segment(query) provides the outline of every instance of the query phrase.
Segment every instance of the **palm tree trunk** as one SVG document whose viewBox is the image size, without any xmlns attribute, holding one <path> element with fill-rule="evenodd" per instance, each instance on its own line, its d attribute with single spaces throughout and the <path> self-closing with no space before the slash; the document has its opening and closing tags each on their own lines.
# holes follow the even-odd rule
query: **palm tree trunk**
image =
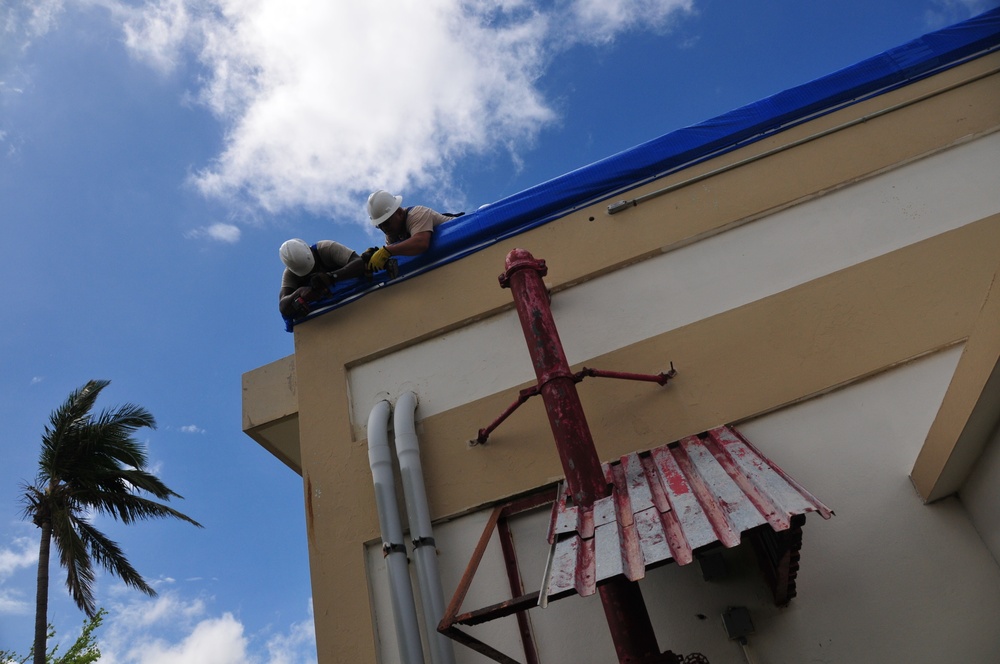
<svg viewBox="0 0 1000 664">
<path fill-rule="evenodd" d="M 49 563 L 52 525 L 50 521 L 45 521 L 40 525 L 41 531 L 41 539 L 39 549 L 39 555 L 36 592 L 36 607 L 35 628 L 33 652 L 33 664 L 45 664 L 46 658 L 46 649 L 48 632 L 47 615 L 49 577 Z"/>
</svg>

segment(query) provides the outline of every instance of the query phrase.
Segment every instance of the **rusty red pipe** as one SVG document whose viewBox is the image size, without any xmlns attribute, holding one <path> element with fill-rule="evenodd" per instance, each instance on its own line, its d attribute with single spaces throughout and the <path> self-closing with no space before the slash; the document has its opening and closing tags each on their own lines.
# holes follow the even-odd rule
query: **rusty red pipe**
<svg viewBox="0 0 1000 664">
<path fill-rule="evenodd" d="M 545 261 L 536 259 L 525 249 L 513 249 L 506 257 L 506 270 L 499 278 L 501 287 L 510 288 L 525 337 L 568 486 L 575 504 L 589 510 L 597 499 L 611 495 L 575 385 L 577 381 L 568 364 L 550 308 L 548 292 L 542 280 L 547 271 Z M 658 660 L 660 655 L 650 620 L 638 585 L 620 576 L 598 588 L 619 661 L 623 664 Z"/>
<path fill-rule="evenodd" d="M 608 487 L 575 386 L 576 381 L 567 361 L 550 308 L 548 293 L 541 278 L 548 272 L 544 260 L 537 260 L 526 250 L 514 249 L 506 256 L 506 272 L 499 278 L 501 286 L 511 290 L 538 382 L 538 389 L 543 399 L 569 488 L 575 504 L 584 507 L 591 507 L 596 499 L 609 495 Z"/>
</svg>

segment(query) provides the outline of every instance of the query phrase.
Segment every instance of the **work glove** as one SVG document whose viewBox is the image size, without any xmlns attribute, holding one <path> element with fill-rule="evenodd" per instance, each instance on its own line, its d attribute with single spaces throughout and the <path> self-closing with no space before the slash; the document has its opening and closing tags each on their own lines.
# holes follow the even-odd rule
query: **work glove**
<svg viewBox="0 0 1000 664">
<path fill-rule="evenodd" d="M 325 296 L 334 285 L 336 281 L 336 276 L 334 272 L 320 272 L 315 274 L 311 277 L 310 284 L 311 289 L 317 292 L 317 295 L 321 296 Z"/>
<path fill-rule="evenodd" d="M 371 271 L 382 270 L 391 257 L 393 256 L 386 247 L 382 247 L 375 252 L 368 260 L 367 265 Z"/>
</svg>

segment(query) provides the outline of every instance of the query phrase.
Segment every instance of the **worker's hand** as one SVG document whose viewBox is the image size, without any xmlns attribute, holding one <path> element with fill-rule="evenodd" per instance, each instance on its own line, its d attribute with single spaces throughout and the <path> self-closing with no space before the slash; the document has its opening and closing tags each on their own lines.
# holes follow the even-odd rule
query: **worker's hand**
<svg viewBox="0 0 1000 664">
<path fill-rule="evenodd" d="M 385 268 L 387 275 L 390 279 L 396 279 L 399 275 L 398 263 L 397 259 L 393 257 L 386 262 Z"/>
<path fill-rule="evenodd" d="M 372 275 L 372 268 L 369 267 L 369 262 L 371 258 L 379 249 L 378 247 L 370 247 L 362 253 L 361 258 L 362 263 L 364 267 L 365 275 L 370 279 Z"/>
<path fill-rule="evenodd" d="M 336 276 L 334 272 L 319 272 L 311 277 L 310 283 L 311 289 L 319 295 L 326 295 L 336 282 Z"/>
<path fill-rule="evenodd" d="M 293 317 L 296 318 L 302 317 L 308 314 L 310 310 L 310 306 L 307 300 L 301 296 L 296 296 L 291 303 L 291 308 L 293 312 Z"/>
<path fill-rule="evenodd" d="M 382 270 L 392 256 L 392 255 L 386 247 L 382 247 L 375 252 L 369 259 L 367 263 L 370 270 Z"/>
</svg>

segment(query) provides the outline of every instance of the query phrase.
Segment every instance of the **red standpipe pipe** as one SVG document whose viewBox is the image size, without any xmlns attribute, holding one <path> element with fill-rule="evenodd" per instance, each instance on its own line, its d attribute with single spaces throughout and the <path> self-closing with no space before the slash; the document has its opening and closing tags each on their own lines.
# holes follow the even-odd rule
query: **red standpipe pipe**
<svg viewBox="0 0 1000 664">
<path fill-rule="evenodd" d="M 575 504 L 582 509 L 591 509 L 596 500 L 611 495 L 586 419 L 550 308 L 548 293 L 541 278 L 548 272 L 544 260 L 537 260 L 527 250 L 513 249 L 506 257 L 506 271 L 499 278 L 501 287 L 511 289 L 534 368 L 568 486 Z M 659 660 L 660 653 L 646 607 L 638 585 L 622 576 L 599 586 L 599 593 L 620 664 Z"/>
</svg>

